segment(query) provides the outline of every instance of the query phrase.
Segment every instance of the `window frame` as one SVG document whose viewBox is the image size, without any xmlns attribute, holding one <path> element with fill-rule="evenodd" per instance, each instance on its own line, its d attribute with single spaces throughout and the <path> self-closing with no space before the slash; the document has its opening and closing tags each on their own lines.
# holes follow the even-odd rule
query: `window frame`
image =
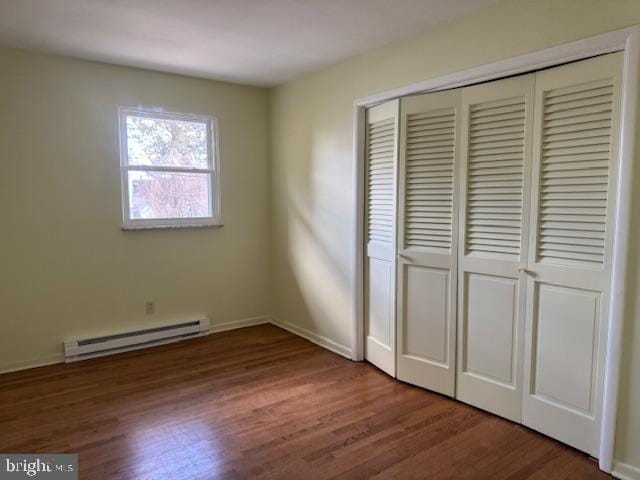
<svg viewBox="0 0 640 480">
<path fill-rule="evenodd" d="M 122 198 L 122 230 L 162 229 L 167 228 L 189 228 L 222 227 L 220 180 L 220 172 L 218 122 L 216 116 L 170 112 L 161 108 L 120 106 L 118 110 L 121 190 Z M 146 117 L 158 119 L 204 123 L 207 127 L 207 168 L 196 168 L 165 166 L 137 165 L 129 164 L 126 120 L 128 116 Z M 184 173 L 206 173 L 210 174 L 209 195 L 209 201 L 211 216 L 206 217 L 172 218 L 132 219 L 130 213 L 130 203 L 128 174 L 130 171 Z"/>
</svg>

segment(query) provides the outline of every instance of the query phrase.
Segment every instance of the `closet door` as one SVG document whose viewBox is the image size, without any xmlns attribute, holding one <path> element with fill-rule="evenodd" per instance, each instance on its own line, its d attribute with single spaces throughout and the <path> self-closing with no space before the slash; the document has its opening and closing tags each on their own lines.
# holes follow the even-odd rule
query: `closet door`
<svg viewBox="0 0 640 480">
<path fill-rule="evenodd" d="M 457 190 L 455 179 L 458 164 L 457 139 L 460 105 L 460 90 L 406 98 L 401 101 L 401 129 L 399 183 L 399 228 L 397 344 L 397 377 L 401 380 L 451 396 L 455 394 L 455 332 L 456 304 Z"/>
<path fill-rule="evenodd" d="M 365 277 L 365 359 L 390 375 L 395 376 L 395 301 L 396 297 L 395 280 L 396 234 L 395 223 L 396 213 L 398 112 L 399 102 L 396 100 L 367 110 L 366 119 L 366 142 L 365 146 L 367 194 L 366 199 L 366 229 L 367 235 Z"/>
<path fill-rule="evenodd" d="M 597 455 L 606 331 L 615 189 L 622 54 L 612 54 L 540 72 L 536 78 L 533 190 L 529 261 L 525 375 L 526 381 L 523 410 L 524 424 L 591 454 Z"/>
<path fill-rule="evenodd" d="M 529 209 L 529 188 L 534 81 L 533 74 L 493 82 L 463 89 L 460 234 L 458 289 L 459 293 L 457 399 L 515 421 L 521 421 L 524 323 L 525 303 L 525 277 L 520 267 L 526 262 L 528 239 L 526 233 Z"/>
</svg>

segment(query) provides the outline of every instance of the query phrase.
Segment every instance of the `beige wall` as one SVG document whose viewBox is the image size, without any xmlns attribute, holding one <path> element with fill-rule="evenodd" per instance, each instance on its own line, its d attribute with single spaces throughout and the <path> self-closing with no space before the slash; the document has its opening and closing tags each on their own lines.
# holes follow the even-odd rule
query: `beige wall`
<svg viewBox="0 0 640 480">
<path fill-rule="evenodd" d="M 10 50 L 0 50 L 0 370 L 60 359 L 62 340 L 205 315 L 216 323 L 268 314 L 268 102 L 266 90 Z M 221 148 L 223 228 L 125 232 L 120 229 L 121 213 L 117 114 L 118 105 L 152 105 L 173 111 L 216 115 L 219 119 Z M 156 300 L 156 315 L 144 315 L 146 300 Z"/>
<path fill-rule="evenodd" d="M 640 23 L 640 0 L 505 0 L 494 7 L 409 40 L 393 44 L 299 79 L 273 90 L 270 99 L 271 105 L 272 245 L 272 275 L 273 313 L 279 320 L 290 323 L 349 347 L 351 330 L 352 203 L 352 104 L 354 99 L 411 83 Z M 640 467 L 640 305 L 631 299 L 628 312 L 621 406 L 616 455 L 619 460 Z M 640 259 L 636 250 L 631 269 L 632 292 L 640 296 Z M 636 196 L 634 217 L 640 216 L 640 190 Z M 638 245 L 640 231 L 636 225 L 633 245 Z"/>
<path fill-rule="evenodd" d="M 507 0 L 489 9 L 417 37 L 360 56 L 273 90 L 268 100 L 264 90 L 138 70 L 0 49 L 0 270 L 0 370 L 60 359 L 62 340 L 206 314 L 216 323 L 273 313 L 278 318 L 349 348 L 351 335 L 352 129 L 352 103 L 355 98 L 588 36 L 640 23 L 639 0 Z M 170 110 L 217 115 L 220 121 L 224 229 L 133 232 L 121 232 L 116 110 L 118 105 L 158 105 Z M 625 336 L 624 365 L 616 458 L 640 468 L 640 303 L 630 298 Z M 640 251 L 632 255 L 630 278 L 633 293 L 640 298 Z M 157 314 L 144 316 L 144 301 L 156 300 Z M 640 214 L 640 187 L 635 193 L 636 217 Z M 634 245 L 640 240 L 640 222 L 635 222 Z M 271 133 L 271 167 L 266 156 Z"/>
</svg>

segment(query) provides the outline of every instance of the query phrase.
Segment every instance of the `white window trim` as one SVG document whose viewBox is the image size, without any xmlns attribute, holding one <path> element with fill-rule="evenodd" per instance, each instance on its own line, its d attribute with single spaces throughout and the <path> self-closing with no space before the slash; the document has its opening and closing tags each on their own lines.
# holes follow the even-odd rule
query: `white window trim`
<svg viewBox="0 0 640 480">
<path fill-rule="evenodd" d="M 218 125 L 217 118 L 212 116 L 169 112 L 159 108 L 122 106 L 118 108 L 119 124 L 119 138 L 122 205 L 122 230 L 133 230 L 181 228 L 222 227 L 220 180 L 220 173 Z M 127 142 L 126 119 L 127 115 L 144 116 L 145 117 L 206 123 L 209 133 L 207 139 L 208 169 L 139 165 L 129 165 L 128 160 L 128 147 Z M 128 171 L 152 171 L 209 173 L 211 181 L 209 188 L 209 201 L 211 208 L 211 217 L 178 218 L 160 219 L 131 219 L 129 205 Z"/>
</svg>

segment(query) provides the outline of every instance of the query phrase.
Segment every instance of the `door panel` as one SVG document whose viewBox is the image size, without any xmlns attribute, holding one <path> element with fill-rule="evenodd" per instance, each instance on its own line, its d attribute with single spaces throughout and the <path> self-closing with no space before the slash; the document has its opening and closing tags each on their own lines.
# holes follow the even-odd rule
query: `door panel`
<svg viewBox="0 0 640 480">
<path fill-rule="evenodd" d="M 397 375 L 399 379 L 453 397 L 455 382 L 456 261 L 457 235 L 457 186 L 455 181 L 458 154 L 456 146 L 458 136 L 460 90 L 403 98 L 401 104 L 401 129 L 399 178 L 398 275 L 397 336 L 398 340 Z"/>
<path fill-rule="evenodd" d="M 516 331 L 515 322 L 517 318 L 518 296 L 517 280 L 508 278 L 471 273 L 467 275 L 467 308 L 465 316 L 464 367 L 466 371 L 493 381 L 502 383 L 510 387 L 514 387 L 515 351 L 514 335 Z"/>
<path fill-rule="evenodd" d="M 393 273 L 391 267 L 391 262 L 384 260 L 380 260 L 373 257 L 369 259 L 369 287 L 368 291 L 369 305 L 368 317 L 369 321 L 368 337 L 383 346 L 389 347 L 391 344 L 391 329 L 390 314 L 392 310 L 393 299 L 391 297 L 393 282 Z"/>
<path fill-rule="evenodd" d="M 404 281 L 406 288 L 405 300 L 406 309 L 405 320 L 406 320 L 403 350 L 405 355 L 413 357 L 420 361 L 445 364 L 447 360 L 447 330 L 448 320 L 449 274 L 447 270 L 434 269 L 420 266 L 408 265 L 405 270 L 406 274 Z"/>
<path fill-rule="evenodd" d="M 523 398 L 523 423 L 533 428 L 593 455 L 597 454 L 602 396 L 603 367 L 605 358 L 604 341 L 606 337 L 609 281 L 615 189 L 622 54 L 616 53 L 547 70 L 537 73 L 533 156 L 534 160 L 530 239 L 531 247 L 528 260 L 525 369 L 526 387 Z"/>
<path fill-rule="evenodd" d="M 528 239 L 525 235 L 529 212 L 529 185 L 533 110 L 534 74 L 463 88 L 461 140 L 461 179 L 459 273 L 459 291 L 461 319 L 458 336 L 458 363 L 456 386 L 458 399 L 515 421 L 521 421 L 525 291 L 520 267 L 527 259 Z"/>
<path fill-rule="evenodd" d="M 588 414 L 593 411 L 592 401 L 595 393 L 595 367 L 597 363 L 597 352 L 593 349 L 597 344 L 599 295 L 594 292 L 563 288 L 552 285 L 539 285 L 537 295 L 538 312 L 535 319 L 535 359 L 532 372 L 533 386 L 537 396 L 544 397 L 545 401 Z"/>
<path fill-rule="evenodd" d="M 395 376 L 395 260 L 397 161 L 398 100 L 367 109 L 365 156 L 366 156 L 366 208 L 367 254 L 365 266 L 365 359 L 390 375 Z"/>
</svg>

